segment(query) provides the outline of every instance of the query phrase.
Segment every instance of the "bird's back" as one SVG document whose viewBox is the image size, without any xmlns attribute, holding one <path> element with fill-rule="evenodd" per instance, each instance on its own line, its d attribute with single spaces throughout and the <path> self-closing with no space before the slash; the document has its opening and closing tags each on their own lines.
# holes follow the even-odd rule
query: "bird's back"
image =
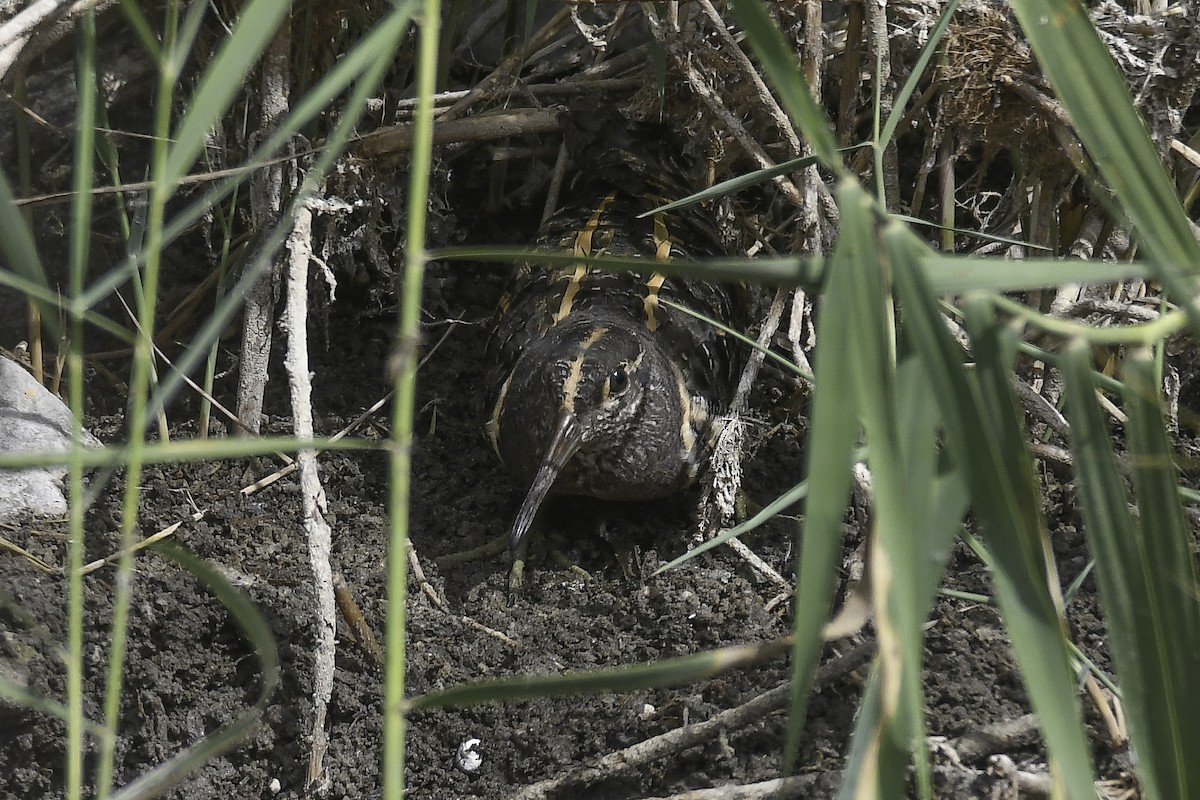
<svg viewBox="0 0 1200 800">
<path fill-rule="evenodd" d="M 723 252 L 716 228 L 706 210 L 698 206 L 642 217 L 642 213 L 696 191 L 674 159 L 663 155 L 663 139 L 647 140 L 644 128 L 601 132 L 600 140 L 574 155 L 583 170 L 571 185 L 563 208 L 542 227 L 538 247 L 583 256 L 612 255 L 646 259 L 644 272 L 610 272 L 581 264 L 560 269 L 523 265 L 500 306 L 487 351 L 487 432 L 495 449 L 518 478 L 529 482 L 543 463 L 565 406 L 575 404 L 569 391 L 587 391 L 586 367 L 594 363 L 645 363 L 636 374 L 663 397 L 644 401 L 637 420 L 611 436 L 582 431 L 577 451 L 555 476 L 553 491 L 619 499 L 662 496 L 682 488 L 697 478 L 711 449 L 718 417 L 728 409 L 740 362 L 740 346 L 712 325 L 662 303 L 664 299 L 735 327 L 743 325 L 741 297 L 737 288 L 684 277 L 666 277 L 654 270 L 654 262 L 687 260 Z M 580 425 L 602 425 L 581 415 Z"/>
</svg>

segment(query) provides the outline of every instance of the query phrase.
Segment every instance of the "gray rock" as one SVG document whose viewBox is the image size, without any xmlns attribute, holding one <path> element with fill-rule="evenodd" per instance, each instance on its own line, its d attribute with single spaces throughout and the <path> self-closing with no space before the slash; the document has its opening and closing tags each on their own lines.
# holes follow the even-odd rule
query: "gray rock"
<svg viewBox="0 0 1200 800">
<path fill-rule="evenodd" d="M 58 398 L 43 387 L 20 364 L 0 355 L 0 453 L 28 453 L 63 452 L 71 448 L 72 417 L 69 408 Z M 62 481 L 67 471 L 66 465 L 12 470 L 0 470 L 0 521 L 14 518 L 26 512 L 38 515 L 61 515 L 68 511 Z M 90 447 L 100 446 L 100 442 L 85 430 L 82 437 L 84 445 Z"/>
</svg>

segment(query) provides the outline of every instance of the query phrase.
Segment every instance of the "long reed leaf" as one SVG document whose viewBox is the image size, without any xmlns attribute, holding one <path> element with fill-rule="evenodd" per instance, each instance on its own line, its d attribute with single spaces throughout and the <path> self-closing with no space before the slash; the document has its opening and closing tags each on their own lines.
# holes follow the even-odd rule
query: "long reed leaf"
<svg viewBox="0 0 1200 800">
<path fill-rule="evenodd" d="M 1188 641 L 1186 617 L 1194 614 L 1196 596 L 1162 575 L 1179 571 L 1178 563 L 1157 564 L 1145 538 L 1165 539 L 1176 531 L 1145 528 L 1140 530 L 1129 508 L 1127 493 L 1103 416 L 1096 401 L 1090 348 L 1078 339 L 1064 348 L 1062 366 L 1071 417 L 1071 446 L 1075 462 L 1086 534 L 1096 561 L 1096 571 L 1112 657 L 1116 665 L 1133 749 L 1139 754 L 1139 777 L 1148 798 L 1190 797 L 1185 763 L 1195 759 L 1179 756 L 1188 732 L 1180 729 L 1179 711 L 1188 714 L 1194 691 L 1178 697 L 1180 676 L 1172 674 L 1174 658 L 1168 654 Z M 1191 604 L 1192 613 L 1174 608 Z M 1195 708 L 1190 709 L 1191 718 L 1198 716 Z"/>
<path fill-rule="evenodd" d="M 872 522 L 870 534 L 870 574 L 875 626 L 880 648 L 872 677 L 877 690 L 868 694 L 852 737 L 861 744 L 862 758 L 855 771 L 846 773 L 840 795 L 844 798 L 875 798 L 902 795 L 906 781 L 910 747 L 917 741 L 921 718 L 920 661 L 920 622 L 911 618 L 915 609 L 907 596 L 912 574 L 904 575 L 903 539 L 916 531 L 915 520 L 924 513 L 918 498 L 907 497 L 906 476 L 911 474 L 901 451 L 897 409 L 894 321 L 887 282 L 887 266 L 879 251 L 873 200 L 859 185 L 846 180 L 839 187 L 838 197 L 842 220 L 841 236 L 855 242 L 855 254 L 839 266 L 851 283 L 850 302 L 845 310 L 850 370 L 868 446 L 868 462 L 872 476 Z"/>
<path fill-rule="evenodd" d="M 1000 609 L 1033 706 L 1043 730 L 1050 755 L 1052 780 L 1069 798 L 1093 797 L 1091 763 L 1070 663 L 1066 622 L 1045 520 L 1041 512 L 1041 496 L 1028 447 L 1023 417 L 1012 388 L 1017 330 L 997 318 L 989 302 L 981 296 L 968 301 L 966 319 L 975 358 L 975 409 L 969 413 L 982 434 L 969 437 L 973 449 L 965 464 L 972 488 L 972 497 L 994 559 L 993 577 Z"/>
<path fill-rule="evenodd" d="M 640 664 L 571 672 L 555 675 L 511 677 L 459 685 L 406 700 L 402 706 L 405 713 L 431 708 L 462 707 L 495 702 L 514 702 L 547 697 L 571 696 L 599 692 L 630 692 L 642 689 L 687 684 L 710 678 L 731 669 L 742 668 L 778 657 L 789 651 L 791 644 L 790 637 L 763 644 L 728 647 L 702 653 Z"/>
<path fill-rule="evenodd" d="M 858 258 L 845 267 L 856 274 L 856 297 L 849 347 L 867 441 L 868 464 L 872 474 L 872 525 L 869 563 L 875 626 L 880 645 L 877 664 L 851 744 L 856 764 L 847 770 L 841 797 L 892 797 L 905 792 L 911 753 L 920 796 L 931 794 L 930 769 L 924 743 L 924 707 L 921 679 L 923 631 L 949 551 L 968 501 L 964 481 L 938 457 L 938 437 L 941 425 L 938 406 L 924 363 L 913 355 L 896 364 L 889 277 L 899 258 L 907 260 L 907 269 L 920 269 L 919 248 L 884 247 L 878 238 L 872 212 L 868 194 L 858 189 L 842 193 L 843 233 L 866 242 Z"/>
<path fill-rule="evenodd" d="M 816 377 L 807 458 L 809 493 L 805 508 L 805 522 L 798 550 L 797 585 L 793 615 L 792 690 L 784 755 L 784 772 L 791 773 L 807 706 L 807 698 L 821 650 L 823 628 L 831 608 L 836 570 L 841 551 L 844 516 L 852 480 L 855 445 L 860 430 L 850 360 L 834 346 L 818 347 L 814 367 Z M 847 341 L 854 288 L 847 264 L 859 255 L 856 237 L 841 236 L 831 258 L 829 279 L 818 324 L 818 341 L 834 343 Z"/>
<path fill-rule="evenodd" d="M 1065 283 L 1102 284 L 1152 276 L 1152 267 L 1136 262 L 1092 262 L 1073 259 L 1033 259 L 1004 262 L 1004 268 L 999 270 L 995 259 L 944 255 L 925 250 L 920 259 L 932 289 L 939 293 L 957 293 L 974 289 L 1007 292 L 1053 287 Z M 821 286 L 826 279 L 827 261 L 819 256 L 775 256 L 755 258 L 715 258 L 698 261 L 677 260 L 655 264 L 653 269 L 667 275 L 722 281 L 746 281 L 768 286 Z M 460 246 L 435 249 L 430 252 L 430 259 L 498 263 L 530 263 L 553 267 L 582 265 L 595 266 L 614 271 L 646 271 L 648 262 L 638 257 L 595 256 L 581 258 L 568 253 L 507 246 Z"/>
<path fill-rule="evenodd" d="M 1178 494 L 1178 478 L 1163 418 L 1163 401 L 1151 350 L 1143 348 L 1130 351 L 1123 363 L 1134 491 L 1139 513 L 1132 542 L 1137 551 L 1125 568 L 1136 567 L 1141 574 L 1126 579 L 1140 582 L 1145 592 L 1135 599 L 1139 638 L 1136 653 L 1126 653 L 1126 660 L 1137 659 L 1137 665 L 1128 673 L 1144 690 L 1136 697 L 1127 697 L 1125 705 L 1141 734 L 1134 746 L 1145 767 L 1140 773 L 1151 797 L 1192 797 L 1200 793 L 1200 762 L 1194 756 L 1200 749 L 1200 694 L 1195 691 L 1195 677 L 1200 666 L 1200 590 L 1194 546 L 1194 534 L 1183 513 Z M 1124 686 L 1126 673 L 1120 675 Z"/>
<path fill-rule="evenodd" d="M 912 268 L 913 259 L 895 259 L 894 285 L 905 310 L 906 330 L 925 365 L 943 414 L 947 447 L 955 464 L 964 472 L 973 505 L 996 556 L 995 584 L 1003 613 L 1034 709 L 1038 713 L 1048 746 L 1057 789 L 1074 800 L 1093 797 L 1091 761 L 1077 704 L 1062 617 L 1047 585 L 1053 574 L 1049 567 L 1044 527 L 1038 510 L 1040 502 L 1010 384 L 1013 343 L 1004 342 L 994 322 L 989 323 L 982 308 L 976 306 L 970 321 L 981 377 L 975 380 L 966 370 L 957 346 L 946 330 L 934 296 L 921 270 Z M 884 232 L 890 248 L 923 248 L 906 229 L 894 223 Z"/>
</svg>

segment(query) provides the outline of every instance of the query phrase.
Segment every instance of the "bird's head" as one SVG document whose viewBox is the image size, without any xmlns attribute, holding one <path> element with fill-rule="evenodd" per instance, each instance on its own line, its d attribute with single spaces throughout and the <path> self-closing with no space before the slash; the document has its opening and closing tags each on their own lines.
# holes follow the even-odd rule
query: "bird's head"
<svg viewBox="0 0 1200 800">
<path fill-rule="evenodd" d="M 678 468 L 666 463 L 663 456 L 678 452 L 678 444 L 661 442 L 666 432 L 679 430 L 681 399 L 679 374 L 658 342 L 641 326 L 621 320 L 574 315 L 553 327 L 526 348 L 500 388 L 487 428 L 493 445 L 511 471 L 530 486 L 512 529 L 512 547 L 518 546 L 550 490 L 613 498 L 631 498 L 666 493 L 653 488 L 668 472 L 676 483 Z"/>
</svg>

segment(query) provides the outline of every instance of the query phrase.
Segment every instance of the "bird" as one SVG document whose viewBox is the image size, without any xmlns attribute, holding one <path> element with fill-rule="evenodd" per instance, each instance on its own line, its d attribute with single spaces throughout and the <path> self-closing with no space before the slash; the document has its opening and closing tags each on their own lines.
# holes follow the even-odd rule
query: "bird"
<svg viewBox="0 0 1200 800">
<path fill-rule="evenodd" d="M 559 269 L 522 265 L 500 304 L 485 353 L 488 369 L 485 388 L 486 436 L 507 469 L 528 488 L 510 531 L 510 546 L 517 553 L 548 495 L 587 495 L 605 500 L 647 500 L 676 494 L 700 479 L 730 403 L 741 360 L 734 339 L 713 325 L 662 302 L 666 300 L 727 324 L 742 325 L 739 287 L 682 277 L 666 277 L 654 264 L 724 253 L 715 223 L 702 207 L 642 215 L 692 192 L 687 164 L 670 149 L 661 127 L 592 115 L 590 128 L 569 119 L 566 125 L 574 162 L 585 165 L 566 192 L 569 201 L 542 226 L 537 247 L 583 257 L 605 255 L 641 257 L 648 261 L 644 271 L 614 273 L 583 263 Z"/>
</svg>

